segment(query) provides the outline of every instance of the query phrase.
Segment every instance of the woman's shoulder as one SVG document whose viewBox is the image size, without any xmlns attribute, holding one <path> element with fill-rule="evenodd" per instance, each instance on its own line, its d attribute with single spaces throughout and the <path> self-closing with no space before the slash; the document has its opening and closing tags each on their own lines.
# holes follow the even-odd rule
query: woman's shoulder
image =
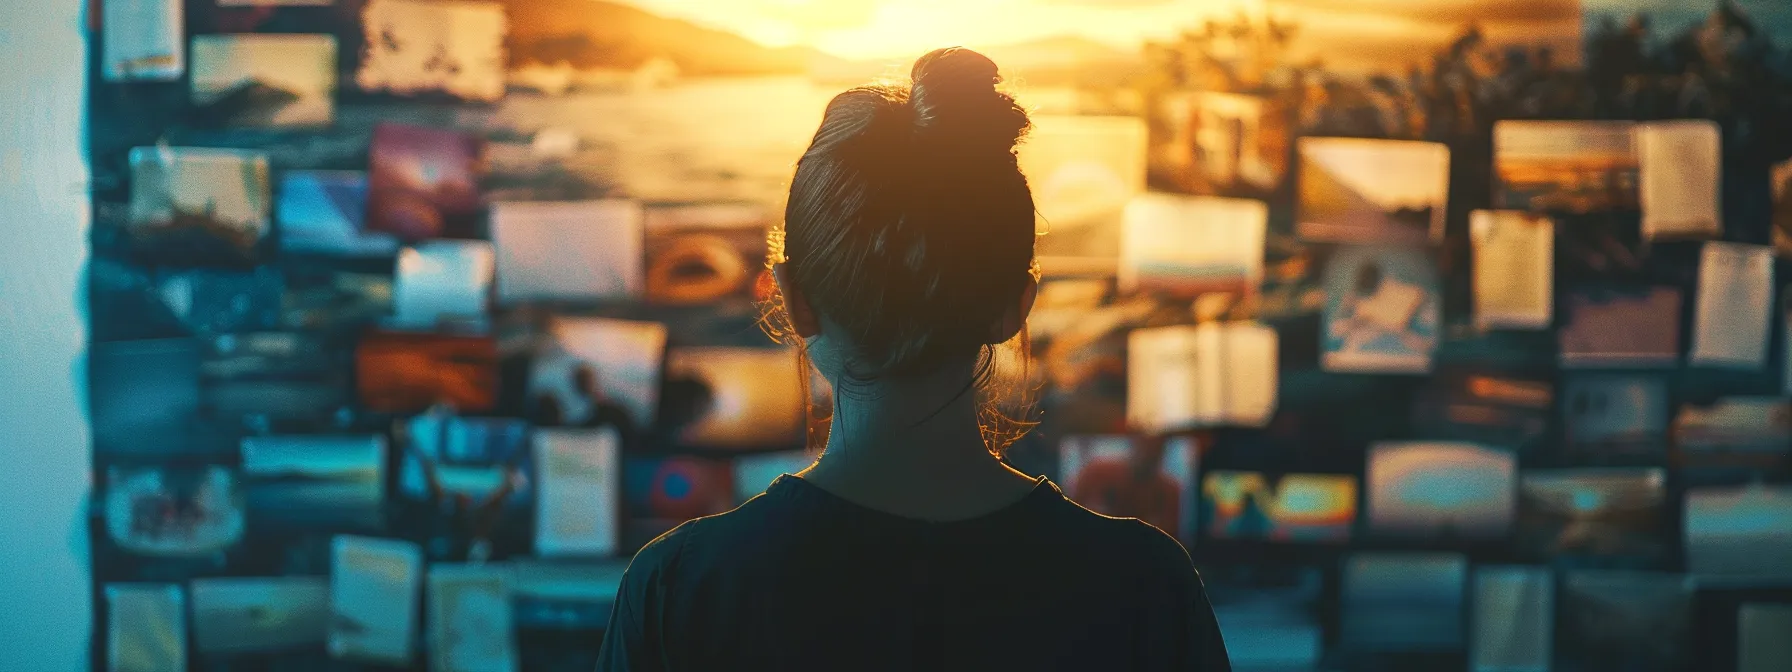
<svg viewBox="0 0 1792 672">
<path fill-rule="evenodd" d="M 1102 550 L 1102 556 L 1130 565 L 1132 570 L 1158 573 L 1193 574 L 1193 566 L 1186 548 L 1172 535 L 1137 518 L 1108 516 L 1086 508 L 1064 497 L 1054 516 L 1057 525 L 1076 545 Z"/>
</svg>

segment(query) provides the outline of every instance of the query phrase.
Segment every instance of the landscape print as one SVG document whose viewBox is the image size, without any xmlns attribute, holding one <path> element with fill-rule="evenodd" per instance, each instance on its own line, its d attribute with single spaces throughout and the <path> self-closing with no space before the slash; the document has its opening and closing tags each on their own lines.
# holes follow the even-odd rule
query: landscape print
<svg viewBox="0 0 1792 672">
<path fill-rule="evenodd" d="M 1332 242 L 1380 242 L 1413 244 L 1442 239 L 1450 169 L 1449 147 L 1436 143 L 1338 138 L 1303 138 L 1296 143 L 1300 162 L 1300 178 L 1298 234 L 1303 238 Z"/>
</svg>

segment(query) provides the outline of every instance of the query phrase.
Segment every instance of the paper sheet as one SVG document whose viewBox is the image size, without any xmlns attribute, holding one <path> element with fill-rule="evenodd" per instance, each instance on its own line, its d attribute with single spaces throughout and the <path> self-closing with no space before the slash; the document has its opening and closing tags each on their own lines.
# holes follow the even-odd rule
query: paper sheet
<svg viewBox="0 0 1792 672">
<path fill-rule="evenodd" d="M 1641 124 L 1635 128 L 1635 143 L 1639 164 L 1640 201 L 1643 213 L 1642 228 L 1646 238 L 1671 237 L 1703 237 L 1721 235 L 1721 132 L 1715 122 L 1703 119 Z"/>
<path fill-rule="evenodd" d="M 1548 328 L 1553 315 L 1553 291 L 1554 225 L 1551 219 L 1521 212 L 1477 210 L 1471 213 L 1470 226 L 1473 249 L 1474 324 L 1483 329 L 1503 328 L 1535 330 Z"/>
<path fill-rule="evenodd" d="M 542 428 L 536 431 L 534 437 L 535 462 L 539 473 L 539 488 L 537 494 L 535 550 L 541 556 L 569 555 L 602 556 L 615 553 L 618 546 L 619 506 L 620 496 L 619 439 L 614 429 L 583 430 Z"/>
<path fill-rule="evenodd" d="M 1277 334 L 1272 327 L 1251 323 L 1209 323 L 1201 325 L 1139 329 L 1130 333 L 1128 347 L 1128 420 L 1135 429 L 1153 433 L 1217 425 L 1264 426 L 1273 414 L 1277 403 Z"/>
<path fill-rule="evenodd" d="M 1690 360 L 1692 364 L 1736 368 L 1757 369 L 1765 365 L 1773 320 L 1772 307 L 1774 258 L 1772 247 L 1718 242 L 1705 243 L 1701 257 Z"/>
</svg>

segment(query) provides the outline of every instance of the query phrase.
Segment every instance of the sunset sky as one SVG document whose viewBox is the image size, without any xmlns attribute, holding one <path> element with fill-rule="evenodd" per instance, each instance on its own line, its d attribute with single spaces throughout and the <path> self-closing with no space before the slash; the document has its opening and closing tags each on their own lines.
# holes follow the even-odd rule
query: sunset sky
<svg viewBox="0 0 1792 672">
<path fill-rule="evenodd" d="M 1067 35 L 1086 37 L 1131 51 L 1143 40 L 1168 37 L 1209 17 L 1231 15 L 1241 10 L 1294 19 L 1303 26 L 1298 50 L 1346 62 L 1411 58 L 1413 44 L 1443 44 L 1470 20 L 1480 20 L 1493 38 L 1515 36 L 1570 45 L 1578 41 L 1580 22 L 1579 0 L 1168 0 L 628 0 L 650 11 L 737 33 L 769 46 L 808 45 L 847 59 L 908 58 L 940 45 L 993 46 Z"/>
</svg>

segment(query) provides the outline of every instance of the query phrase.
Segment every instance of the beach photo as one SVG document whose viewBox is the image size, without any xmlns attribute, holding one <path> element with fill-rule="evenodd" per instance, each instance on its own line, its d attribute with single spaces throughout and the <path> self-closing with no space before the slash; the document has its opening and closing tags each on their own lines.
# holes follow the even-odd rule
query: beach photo
<svg viewBox="0 0 1792 672">
<path fill-rule="evenodd" d="M 1449 147 L 1438 143 L 1347 138 L 1302 137 L 1296 143 L 1299 162 L 1298 235 L 1303 239 L 1327 242 L 1419 244 L 1442 241 L 1450 172 Z"/>
</svg>

